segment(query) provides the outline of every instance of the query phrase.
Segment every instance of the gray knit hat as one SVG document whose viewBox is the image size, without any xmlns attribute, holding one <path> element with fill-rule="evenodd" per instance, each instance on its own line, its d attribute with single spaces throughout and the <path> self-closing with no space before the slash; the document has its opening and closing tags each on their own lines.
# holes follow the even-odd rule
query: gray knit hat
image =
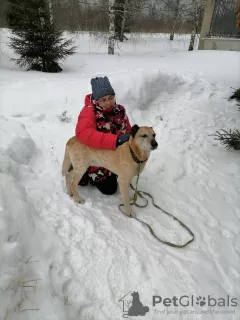
<svg viewBox="0 0 240 320">
<path fill-rule="evenodd" d="M 91 79 L 92 91 L 94 101 L 95 100 L 97 100 L 102 97 L 108 95 L 115 95 L 114 89 L 112 87 L 110 83 L 108 78 L 105 75 L 104 79 L 103 77 L 98 77 Z"/>
</svg>

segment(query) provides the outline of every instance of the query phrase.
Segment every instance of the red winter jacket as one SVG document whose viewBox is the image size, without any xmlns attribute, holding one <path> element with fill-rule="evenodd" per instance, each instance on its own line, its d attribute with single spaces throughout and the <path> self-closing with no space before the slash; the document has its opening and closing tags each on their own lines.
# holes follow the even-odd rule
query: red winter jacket
<svg viewBox="0 0 240 320">
<path fill-rule="evenodd" d="M 94 107 L 91 101 L 91 93 L 85 97 L 85 105 L 81 111 L 78 117 L 78 122 L 76 126 L 75 133 L 78 140 L 82 143 L 88 146 L 96 149 L 115 150 L 116 148 L 116 144 L 117 138 L 119 134 L 108 133 L 97 131 L 96 121 L 96 117 L 94 111 Z M 130 133 L 131 126 L 127 117 L 126 118 L 126 133 Z"/>
</svg>

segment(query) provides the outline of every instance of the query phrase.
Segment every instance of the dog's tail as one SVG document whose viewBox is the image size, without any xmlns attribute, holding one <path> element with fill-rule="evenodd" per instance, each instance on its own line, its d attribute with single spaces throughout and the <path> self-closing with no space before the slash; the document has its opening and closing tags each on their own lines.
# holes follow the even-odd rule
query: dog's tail
<svg viewBox="0 0 240 320">
<path fill-rule="evenodd" d="M 71 163 L 70 155 L 69 154 L 69 150 L 68 146 L 66 146 L 65 151 L 64 157 L 62 165 L 62 175 L 65 176 L 66 176 L 66 175 L 68 172 L 72 164 Z"/>
</svg>

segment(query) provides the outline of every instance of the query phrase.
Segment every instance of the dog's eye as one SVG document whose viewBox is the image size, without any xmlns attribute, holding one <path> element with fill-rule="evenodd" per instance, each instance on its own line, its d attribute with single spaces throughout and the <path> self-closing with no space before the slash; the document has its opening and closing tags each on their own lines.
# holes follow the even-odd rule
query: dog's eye
<svg viewBox="0 0 240 320">
<path fill-rule="evenodd" d="M 146 138 L 148 136 L 145 134 L 140 137 Z"/>
<path fill-rule="evenodd" d="M 153 135 L 154 139 L 156 136 L 155 132 Z"/>
</svg>

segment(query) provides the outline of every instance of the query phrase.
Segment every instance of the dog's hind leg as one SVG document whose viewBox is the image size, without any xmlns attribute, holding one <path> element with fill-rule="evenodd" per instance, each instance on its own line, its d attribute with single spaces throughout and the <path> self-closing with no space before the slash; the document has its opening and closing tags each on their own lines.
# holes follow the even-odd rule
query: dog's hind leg
<svg viewBox="0 0 240 320">
<path fill-rule="evenodd" d="M 78 191 L 78 184 L 84 173 L 85 173 L 87 169 L 88 168 L 84 166 L 80 168 L 82 169 L 78 169 L 78 171 L 74 171 L 74 175 L 73 180 L 71 184 L 71 191 L 73 195 L 75 201 L 84 205 L 85 201 L 82 197 L 79 196 Z"/>
<path fill-rule="evenodd" d="M 62 165 L 62 175 L 65 176 L 66 176 L 71 166 L 71 160 L 69 154 L 69 153 L 67 146 L 65 150 L 64 159 Z"/>
</svg>

